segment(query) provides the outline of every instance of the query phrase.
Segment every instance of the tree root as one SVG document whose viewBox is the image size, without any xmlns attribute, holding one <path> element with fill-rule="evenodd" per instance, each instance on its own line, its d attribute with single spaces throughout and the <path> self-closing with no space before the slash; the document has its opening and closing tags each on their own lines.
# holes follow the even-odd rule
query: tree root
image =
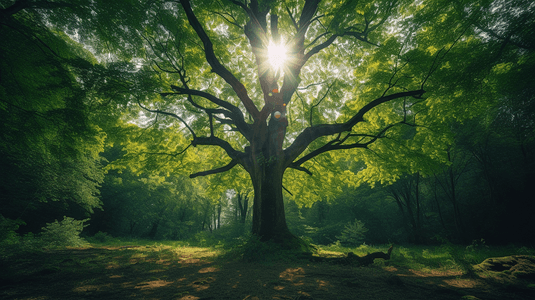
<svg viewBox="0 0 535 300">
<path fill-rule="evenodd" d="M 349 252 L 346 257 L 327 258 L 321 257 L 312 257 L 311 260 L 317 262 L 327 262 L 335 264 L 347 265 L 366 266 L 372 264 L 376 258 L 381 258 L 386 260 L 390 260 L 392 250 L 394 245 L 391 245 L 386 253 L 382 252 L 376 252 L 368 254 L 364 256 L 356 256 L 353 252 Z"/>
</svg>

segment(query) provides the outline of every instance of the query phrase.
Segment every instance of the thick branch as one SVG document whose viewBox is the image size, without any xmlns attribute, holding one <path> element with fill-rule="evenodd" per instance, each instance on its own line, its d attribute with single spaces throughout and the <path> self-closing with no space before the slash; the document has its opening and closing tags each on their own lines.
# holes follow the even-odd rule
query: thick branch
<svg viewBox="0 0 535 300">
<path fill-rule="evenodd" d="M 422 89 L 418 90 L 397 93 L 385 96 L 383 96 L 372 101 L 359 110 L 357 114 L 347 122 L 345 124 L 351 127 L 355 126 L 358 122 L 362 121 L 364 114 L 380 104 L 388 102 L 397 99 L 405 97 L 410 97 L 421 98 L 425 91 Z"/>
<path fill-rule="evenodd" d="M 209 136 L 211 137 L 195 137 L 192 142 L 192 144 L 195 148 L 198 145 L 205 145 L 218 146 L 222 148 L 233 160 L 237 159 L 242 153 L 236 150 L 226 141 L 220 138 L 213 136 Z"/>
<path fill-rule="evenodd" d="M 332 44 L 336 39 L 339 35 L 333 35 L 330 37 L 324 42 L 312 48 L 304 57 L 305 63 L 311 57 L 315 54 L 319 53 L 322 50 L 326 48 Z"/>
<path fill-rule="evenodd" d="M 230 163 L 225 166 L 218 168 L 206 171 L 204 171 L 192 174 L 188 177 L 192 178 L 214 174 L 218 173 L 222 173 L 228 171 L 234 167 L 238 163 L 237 160 L 232 160 Z"/>
<path fill-rule="evenodd" d="M 31 7 L 31 2 L 28 0 L 17 0 L 14 4 L 4 9 L 0 9 L 0 15 L 4 18 L 11 15 L 15 14 L 24 9 Z"/>
<path fill-rule="evenodd" d="M 268 56 L 267 49 L 269 42 L 267 31 L 266 17 L 268 10 L 259 11 L 257 1 L 252 1 L 250 5 L 251 9 L 243 4 L 240 5 L 245 11 L 250 19 L 244 27 L 244 32 L 248 39 L 253 53 L 255 56 L 259 79 L 265 99 L 272 89 L 277 88 L 276 83 L 277 79 L 275 74 L 268 61 Z M 278 30 L 278 15 L 272 15 L 271 30 L 274 39 L 279 39 Z M 261 113 L 260 115 L 261 121 L 265 115 Z"/>
<path fill-rule="evenodd" d="M 280 37 L 278 29 L 278 15 L 272 13 L 271 16 L 271 35 L 274 43 L 278 44 L 280 40 Z"/>
<path fill-rule="evenodd" d="M 360 109 L 351 119 L 344 123 L 340 124 L 322 124 L 306 128 L 295 140 L 291 146 L 284 150 L 288 164 L 288 165 L 304 151 L 308 146 L 311 143 L 318 138 L 341 133 L 346 131 L 350 131 L 355 125 L 364 120 L 363 118 L 366 113 L 375 107 L 386 102 L 405 97 L 420 97 L 426 92 L 423 90 L 415 90 L 417 91 L 412 91 L 397 93 L 386 96 L 380 97 L 372 101 Z M 359 144 L 355 144 L 353 148 L 358 147 L 363 147 Z M 327 143 L 324 147 L 328 147 Z M 342 145 L 337 146 L 342 148 Z M 334 139 L 333 143 L 337 141 Z"/>
<path fill-rule="evenodd" d="M 230 85 L 238 96 L 248 112 L 254 119 L 258 119 L 259 112 L 253 102 L 248 95 L 244 86 L 229 70 L 220 63 L 215 54 L 212 43 L 202 26 L 193 12 L 190 4 L 188 0 L 180 0 L 181 3 L 186 13 L 189 22 L 203 43 L 206 58 L 212 69 L 212 71 L 216 73 Z"/>
<path fill-rule="evenodd" d="M 4 9 L 0 9 L 0 17 L 4 18 L 15 14 L 22 10 L 29 8 L 46 9 L 51 9 L 63 7 L 72 7 L 73 4 L 66 2 L 57 2 L 41 1 L 37 1 L 33 2 L 29 0 L 18 0 L 10 6 Z"/>
<path fill-rule="evenodd" d="M 293 166 L 301 166 L 305 162 L 319 155 L 328 151 L 337 150 L 351 149 L 358 148 L 367 148 L 371 144 L 383 137 L 386 132 L 393 127 L 402 124 L 407 124 L 406 122 L 402 121 L 387 126 L 378 133 L 374 135 L 364 134 L 347 134 L 344 138 L 340 139 L 340 135 L 335 139 L 327 143 L 321 147 L 309 153 L 298 160 L 292 163 Z M 350 137 L 356 137 L 369 138 L 369 140 L 365 142 L 357 142 L 349 144 L 342 144 Z"/>
<path fill-rule="evenodd" d="M 303 10 L 300 17 L 299 23 L 299 27 L 302 28 L 306 27 L 312 19 L 317 10 L 320 0 L 307 0 L 304 5 Z"/>
<path fill-rule="evenodd" d="M 285 105 L 289 103 L 299 84 L 299 74 L 306 61 L 303 59 L 304 53 L 304 43 L 306 34 L 318 7 L 320 0 L 306 0 L 299 19 L 297 32 L 289 44 L 290 48 L 288 69 L 285 72 L 284 80 L 281 91 Z"/>
</svg>

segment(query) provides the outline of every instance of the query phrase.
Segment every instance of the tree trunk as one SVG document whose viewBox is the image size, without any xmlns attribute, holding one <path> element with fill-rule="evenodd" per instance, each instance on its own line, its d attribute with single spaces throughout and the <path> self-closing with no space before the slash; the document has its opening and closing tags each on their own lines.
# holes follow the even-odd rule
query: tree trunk
<svg viewBox="0 0 535 300">
<path fill-rule="evenodd" d="M 239 212 L 239 220 L 241 224 L 245 223 L 247 215 L 248 207 L 248 197 L 247 195 L 243 196 L 242 195 L 241 193 L 238 193 L 237 197 Z M 243 201 L 242 203 L 242 199 L 243 197 Z"/>
<path fill-rule="evenodd" d="M 258 163 L 257 165 L 259 170 L 255 174 L 251 175 L 254 189 L 253 220 L 252 233 L 260 237 L 262 241 L 266 241 L 271 240 L 280 243 L 284 243 L 284 240 L 292 235 L 287 227 L 283 202 L 282 185 L 283 171 L 281 166 L 276 162 Z"/>
<path fill-rule="evenodd" d="M 155 239 L 158 228 L 159 227 L 160 219 L 155 220 L 157 221 L 152 222 L 152 225 L 150 230 L 148 234 L 148 237 L 151 239 Z"/>
<path fill-rule="evenodd" d="M 259 237 L 261 241 L 270 241 L 280 244 L 282 248 L 295 250 L 303 252 L 310 252 L 309 246 L 289 231 L 286 221 L 283 198 L 283 188 L 282 181 L 285 170 L 288 166 L 282 147 L 288 123 L 285 116 L 286 108 L 282 103 L 282 94 L 274 93 L 270 101 L 274 100 L 273 111 L 278 111 L 283 114 L 278 118 L 272 117 L 266 125 L 259 123 L 255 131 L 254 138 L 251 142 L 251 146 L 247 151 L 249 155 L 244 167 L 250 175 L 254 190 L 253 217 L 252 233 Z"/>
<path fill-rule="evenodd" d="M 217 229 L 220 229 L 221 223 L 221 218 L 222 206 L 221 201 L 218 205 L 217 212 Z"/>
</svg>

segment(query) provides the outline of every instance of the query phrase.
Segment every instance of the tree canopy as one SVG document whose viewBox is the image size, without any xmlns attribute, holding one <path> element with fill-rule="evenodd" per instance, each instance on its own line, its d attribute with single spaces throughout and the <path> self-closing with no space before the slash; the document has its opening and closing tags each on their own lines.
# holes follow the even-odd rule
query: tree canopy
<svg viewBox="0 0 535 300">
<path fill-rule="evenodd" d="M 18 0 L 3 4 L 0 15 L 2 35 L 10 42 L 2 45 L 2 114 L 6 115 L 4 145 L 17 144 L 20 150 L 2 150 L 6 153 L 20 153 L 27 143 L 42 144 L 36 153 L 50 153 L 64 163 L 70 159 L 83 169 L 87 187 L 83 202 L 89 207 L 98 207 L 96 187 L 103 175 L 89 175 L 103 146 L 103 127 L 121 126 L 132 133 L 119 142 L 128 153 L 121 161 L 140 175 L 147 169 L 156 169 L 160 176 L 185 175 L 195 178 L 210 175 L 210 191 L 217 195 L 227 188 L 254 189 L 253 232 L 267 240 L 289 235 L 284 214 L 283 193 L 301 205 L 309 206 L 321 199 L 334 199 L 347 186 L 355 187 L 363 183 L 392 183 L 405 174 L 432 175 L 451 162 L 451 149 L 456 137 L 454 125 L 482 115 L 490 116 L 489 107 L 505 109 L 497 114 L 515 120 L 533 117 L 533 82 L 518 79 L 527 77 L 533 69 L 533 2 L 525 0 L 433 0 L 424 2 L 404 0 L 346 1 L 297 0 L 293 1 L 258 0 L 104 1 L 46 1 Z M 533 132 L 532 124 L 516 126 L 522 144 Z M 73 151 L 60 155 L 51 140 L 71 145 Z M 44 125 L 31 124 L 22 136 L 16 134 L 27 119 Z M 112 118 L 91 112 L 92 107 L 102 107 Z M 9 158 L 5 164 L 15 165 L 18 158 Z"/>
</svg>

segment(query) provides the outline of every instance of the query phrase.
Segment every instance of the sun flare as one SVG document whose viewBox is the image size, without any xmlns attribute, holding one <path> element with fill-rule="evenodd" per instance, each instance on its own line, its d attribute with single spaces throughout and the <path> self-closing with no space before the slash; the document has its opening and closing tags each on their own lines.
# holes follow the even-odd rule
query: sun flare
<svg viewBox="0 0 535 300">
<path fill-rule="evenodd" d="M 286 49 L 284 45 L 271 42 L 268 47 L 268 58 L 269 62 L 274 70 L 277 71 L 281 70 L 284 65 L 287 58 Z"/>
</svg>

